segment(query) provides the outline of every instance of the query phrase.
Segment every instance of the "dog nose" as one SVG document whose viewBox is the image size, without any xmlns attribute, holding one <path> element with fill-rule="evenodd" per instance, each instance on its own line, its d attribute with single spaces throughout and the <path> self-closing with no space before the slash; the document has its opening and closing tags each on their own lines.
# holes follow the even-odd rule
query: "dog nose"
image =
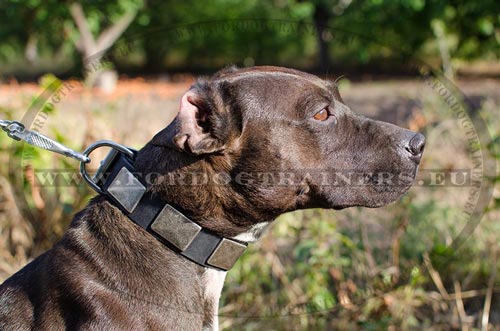
<svg viewBox="0 0 500 331">
<path fill-rule="evenodd" d="M 410 158 L 415 161 L 419 163 L 421 156 L 422 156 L 425 145 L 425 138 L 422 134 L 418 133 L 416 133 L 407 143 L 405 147 L 406 151 L 410 152 Z"/>
</svg>

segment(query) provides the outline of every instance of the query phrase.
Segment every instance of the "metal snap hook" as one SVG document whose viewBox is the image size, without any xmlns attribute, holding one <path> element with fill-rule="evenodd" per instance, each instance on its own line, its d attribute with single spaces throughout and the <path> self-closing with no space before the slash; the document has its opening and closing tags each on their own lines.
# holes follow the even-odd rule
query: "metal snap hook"
<svg viewBox="0 0 500 331">
<path fill-rule="evenodd" d="M 134 159 L 136 154 L 134 150 L 109 140 L 102 140 L 94 143 L 87 147 L 82 154 L 89 160 L 88 162 L 80 162 L 80 173 L 85 181 L 94 189 L 97 193 L 104 194 L 104 192 L 101 187 L 97 184 L 95 180 L 91 178 L 87 171 L 86 164 L 90 162 L 90 157 L 89 156 L 92 152 L 98 148 L 103 147 L 109 147 L 127 156 L 132 159 Z M 102 167 L 102 161 L 101 164 Z"/>
</svg>

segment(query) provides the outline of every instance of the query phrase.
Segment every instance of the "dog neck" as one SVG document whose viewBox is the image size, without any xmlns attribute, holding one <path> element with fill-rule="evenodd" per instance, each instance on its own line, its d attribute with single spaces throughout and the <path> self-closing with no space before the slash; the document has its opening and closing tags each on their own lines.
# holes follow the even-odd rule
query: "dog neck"
<svg viewBox="0 0 500 331">
<path fill-rule="evenodd" d="M 203 227 L 223 236 L 246 242 L 254 242 L 261 236 L 272 220 L 269 216 L 262 215 L 249 205 L 246 200 L 233 190 L 229 190 L 228 186 L 213 182 L 217 174 L 228 168 L 226 160 L 222 157 L 208 160 L 188 156 L 173 149 L 148 144 L 139 152 L 134 165 L 138 172 L 163 174 L 148 188 L 161 195 L 162 199 L 178 208 L 188 217 Z M 211 312 L 206 318 L 209 322 L 203 330 L 218 330 L 218 307 L 226 272 L 212 269 L 206 268 L 201 277 L 206 310 Z M 199 177 L 194 178 L 193 173 Z"/>
<path fill-rule="evenodd" d="M 177 208 L 189 218 L 203 227 L 221 236 L 231 238 L 241 238 L 237 240 L 249 242 L 255 241 L 260 235 L 265 225 L 272 221 L 277 215 L 272 215 L 260 211 L 249 204 L 248 200 L 237 192 L 231 185 L 224 182 L 225 170 L 230 168 L 227 159 L 223 156 L 214 156 L 207 158 L 190 156 L 169 148 L 147 144 L 138 154 L 134 166 L 138 172 L 145 174 L 153 173 L 158 175 L 148 189 L 161 196 L 163 200 Z"/>
</svg>

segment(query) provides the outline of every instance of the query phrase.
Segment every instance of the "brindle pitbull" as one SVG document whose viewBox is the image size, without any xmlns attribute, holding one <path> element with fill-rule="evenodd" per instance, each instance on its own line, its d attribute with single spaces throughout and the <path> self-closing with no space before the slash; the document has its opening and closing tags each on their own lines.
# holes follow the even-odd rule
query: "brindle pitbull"
<svg viewBox="0 0 500 331">
<path fill-rule="evenodd" d="M 170 125 L 158 134 L 138 153 L 134 168 L 144 173 L 152 172 L 161 174 L 148 189 L 157 193 L 167 202 L 180 208 L 186 216 L 200 225 L 222 236 L 248 241 L 255 241 L 267 225 L 282 213 L 305 208 L 328 208 L 339 209 L 351 206 L 379 207 L 396 200 L 410 188 L 424 148 L 424 136 L 389 124 L 367 119 L 354 113 L 343 103 L 336 85 L 312 75 L 290 69 L 271 67 L 256 67 L 239 70 L 233 68 L 224 70 L 210 79 L 197 82 L 182 98 L 178 115 Z M 202 267 L 173 252 L 131 221 L 105 197 L 98 196 L 83 210 L 77 214 L 61 241 L 10 278 L 0 288 L 0 330 L 49 330 L 209 330 L 218 328 L 217 309 L 225 272 Z M 160 180 L 165 176 L 181 176 L 187 173 L 201 173 L 211 178 L 220 173 L 229 174 L 233 180 L 225 185 L 216 185 L 210 180 L 196 186 Z M 325 175 L 340 172 L 344 178 L 354 172 L 356 178 L 346 186 L 335 181 L 325 182 Z M 271 171 L 276 174 L 287 174 L 285 185 L 262 179 L 261 175 Z M 395 175 L 402 181 L 387 180 Z M 392 176 L 373 176 L 382 173 Z"/>
</svg>

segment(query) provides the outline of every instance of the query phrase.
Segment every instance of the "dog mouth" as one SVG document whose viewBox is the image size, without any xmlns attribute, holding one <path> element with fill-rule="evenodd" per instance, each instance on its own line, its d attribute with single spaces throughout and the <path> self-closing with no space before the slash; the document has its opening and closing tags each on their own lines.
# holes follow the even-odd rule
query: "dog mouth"
<svg viewBox="0 0 500 331">
<path fill-rule="evenodd" d="M 369 174 L 365 174 L 366 181 L 369 186 L 377 193 L 394 191 L 400 191 L 402 190 L 406 192 L 412 185 L 416 177 L 417 169 L 415 166 L 415 169 L 400 171 L 382 171 Z"/>
<path fill-rule="evenodd" d="M 409 190 L 414 183 L 417 173 L 417 166 L 398 170 L 360 171 L 354 172 L 354 175 L 347 177 L 345 172 L 338 176 L 343 180 L 332 180 L 330 185 L 323 186 L 323 195 L 327 201 L 327 206 L 322 207 L 337 209 L 342 209 L 355 206 L 359 206 L 372 208 L 381 207 L 397 200 Z M 337 173 L 330 176 L 335 177 Z"/>
<path fill-rule="evenodd" d="M 418 167 L 414 167 L 413 169 L 409 169 L 387 172 L 386 171 L 376 172 L 367 176 L 367 188 L 365 197 L 369 200 L 362 206 L 373 208 L 380 207 L 395 201 L 409 191 L 413 184 L 416 178 Z"/>
</svg>

